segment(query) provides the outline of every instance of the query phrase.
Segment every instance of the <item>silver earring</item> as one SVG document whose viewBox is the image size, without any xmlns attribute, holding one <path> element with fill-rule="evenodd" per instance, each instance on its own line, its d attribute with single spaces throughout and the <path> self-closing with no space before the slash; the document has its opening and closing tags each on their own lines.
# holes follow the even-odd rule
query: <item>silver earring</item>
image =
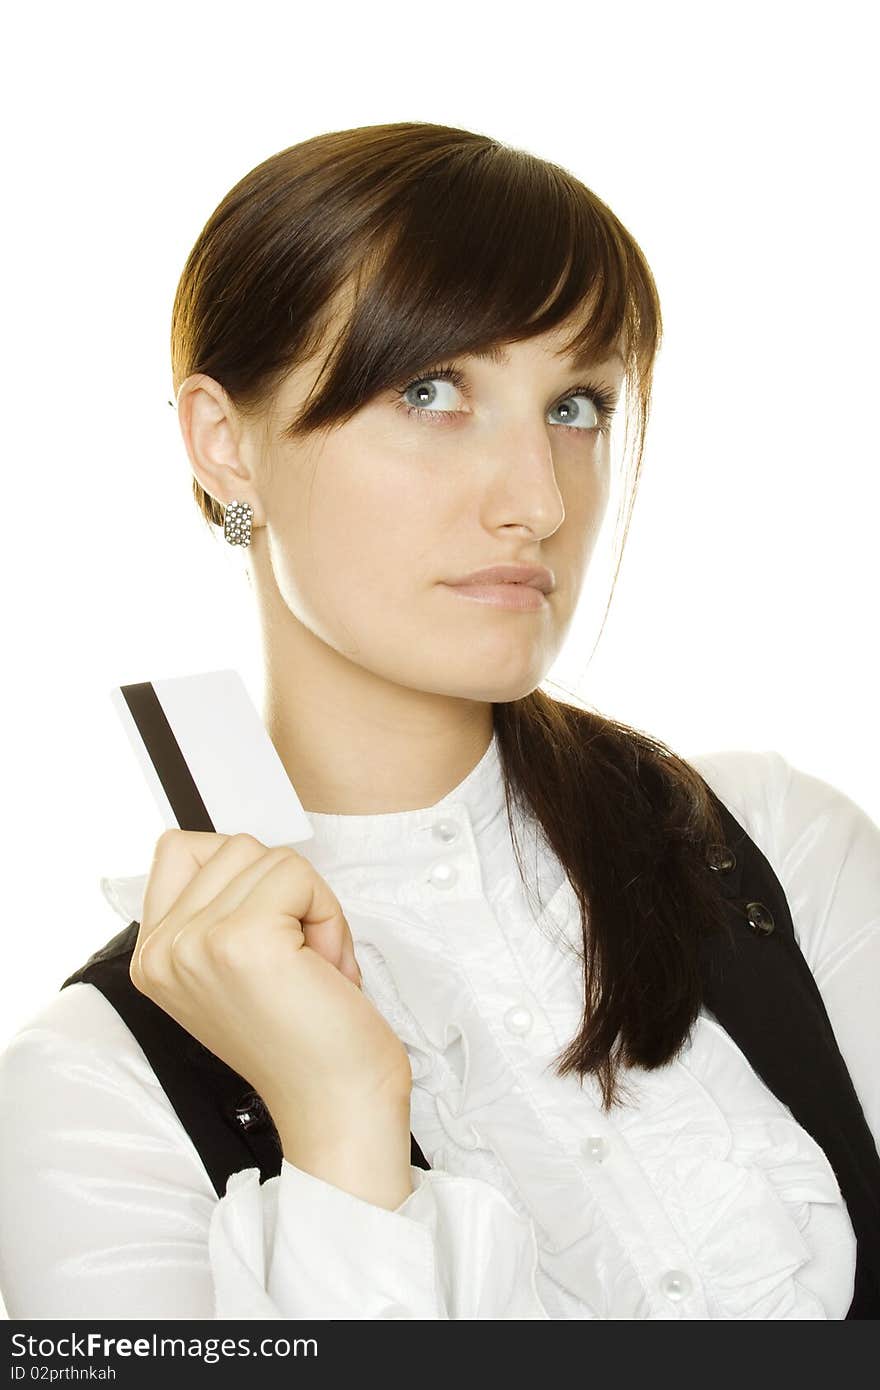
<svg viewBox="0 0 880 1390">
<path fill-rule="evenodd" d="M 251 540 L 251 521 L 253 509 L 250 503 L 234 500 L 225 508 L 224 523 L 224 537 L 229 544 L 247 546 Z"/>
</svg>

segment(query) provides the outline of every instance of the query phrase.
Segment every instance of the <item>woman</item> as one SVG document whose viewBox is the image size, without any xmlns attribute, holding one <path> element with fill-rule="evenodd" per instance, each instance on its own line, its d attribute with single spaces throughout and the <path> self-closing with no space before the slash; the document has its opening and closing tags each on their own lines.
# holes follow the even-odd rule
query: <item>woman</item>
<svg viewBox="0 0 880 1390">
<path fill-rule="evenodd" d="M 702 850 L 726 838 L 717 800 L 732 811 L 778 874 L 875 1142 L 878 1130 L 876 985 L 880 947 L 880 830 L 848 797 L 771 753 L 731 752 L 685 761 L 656 739 L 541 690 L 574 614 L 611 493 L 611 421 L 624 405 L 635 435 L 628 521 L 638 481 L 661 319 L 655 284 L 640 248 L 609 208 L 565 170 L 468 130 L 402 122 L 321 135 L 271 157 L 236 184 L 208 221 L 186 263 L 173 307 L 172 360 L 180 421 L 202 515 L 245 549 L 265 643 L 265 724 L 316 831 L 300 855 L 242 837 L 174 832 L 160 838 L 148 879 L 119 910 L 138 927 L 131 982 L 264 1097 L 284 1149 L 277 1178 L 243 1167 L 219 1196 L 149 1063 L 118 1013 L 88 982 L 71 983 L 6 1049 L 0 1079 L 7 1112 L 19 1119 L 3 1140 L 2 1286 L 11 1317 L 654 1318 L 844 1319 L 852 1303 L 858 1241 L 830 1160 L 704 1006 L 699 952 L 724 929 L 721 902 Z M 410 1166 L 410 1130 L 432 1164 Z"/>
</svg>

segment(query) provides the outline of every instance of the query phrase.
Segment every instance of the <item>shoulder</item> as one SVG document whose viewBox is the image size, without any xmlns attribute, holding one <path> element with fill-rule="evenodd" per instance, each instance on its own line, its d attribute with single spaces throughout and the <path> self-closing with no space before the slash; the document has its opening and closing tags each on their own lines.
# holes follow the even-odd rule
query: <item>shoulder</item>
<svg viewBox="0 0 880 1390">
<path fill-rule="evenodd" d="M 685 760 L 696 769 L 754 839 L 753 830 L 760 834 L 771 822 L 774 810 L 779 807 L 786 794 L 793 771 L 792 766 L 778 751 L 772 750 L 726 749 L 685 755 Z"/>
<path fill-rule="evenodd" d="M 96 1066 L 127 1067 L 140 1058 L 146 1062 L 142 1049 L 116 1010 L 99 989 L 87 982 L 75 982 L 60 990 L 19 1028 L 0 1055 L 0 1075 L 7 1075 L 11 1067 L 19 1067 L 26 1072 L 29 1065 L 54 1055 L 90 1055 Z"/>
<path fill-rule="evenodd" d="M 836 785 L 796 765 L 775 750 L 723 750 L 687 756 L 687 761 L 700 773 L 766 856 L 785 889 L 801 950 L 816 975 L 821 974 L 873 934 L 880 932 L 880 828 L 862 807 Z"/>
<path fill-rule="evenodd" d="M 15 1116 L 15 1124 L 5 1126 L 0 1155 L 7 1178 L 10 1163 L 17 1167 L 30 1158 L 45 1164 L 48 1144 L 59 1162 L 84 1148 L 111 1150 L 101 1137 L 120 1132 L 141 1144 L 161 1140 L 162 1150 L 178 1149 L 189 1164 L 195 1152 L 140 1044 L 107 998 L 92 983 L 76 982 L 64 987 L 18 1029 L 0 1054 L 0 1108 L 5 1116 Z"/>
</svg>

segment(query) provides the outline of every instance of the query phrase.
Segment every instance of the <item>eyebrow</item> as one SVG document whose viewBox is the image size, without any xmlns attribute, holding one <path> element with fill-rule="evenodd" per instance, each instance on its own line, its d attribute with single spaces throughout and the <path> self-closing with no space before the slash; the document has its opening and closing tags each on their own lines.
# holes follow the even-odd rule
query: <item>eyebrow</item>
<svg viewBox="0 0 880 1390">
<path fill-rule="evenodd" d="M 476 360 L 482 360 L 489 361 L 497 365 L 505 366 L 509 364 L 509 354 L 503 347 L 494 346 L 487 349 L 464 354 L 462 356 L 469 356 Z M 575 369 L 595 364 L 595 358 L 590 354 L 579 355 L 575 354 L 568 359 L 569 365 Z M 606 360 L 617 358 L 625 366 L 625 360 L 619 349 L 614 349 Z"/>
</svg>

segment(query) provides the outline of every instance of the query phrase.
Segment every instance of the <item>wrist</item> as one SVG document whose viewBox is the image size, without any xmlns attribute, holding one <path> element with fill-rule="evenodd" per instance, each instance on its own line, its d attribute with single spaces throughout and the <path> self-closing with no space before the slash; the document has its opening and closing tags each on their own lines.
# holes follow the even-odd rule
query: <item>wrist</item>
<svg viewBox="0 0 880 1390">
<path fill-rule="evenodd" d="M 299 1169 L 373 1204 L 394 1211 L 413 1190 L 410 1162 L 410 1111 L 409 1096 L 396 1095 L 366 1102 L 359 1099 L 344 1109 L 311 1107 L 292 1114 L 282 1111 L 273 1115 L 281 1143 L 284 1159 Z"/>
</svg>

